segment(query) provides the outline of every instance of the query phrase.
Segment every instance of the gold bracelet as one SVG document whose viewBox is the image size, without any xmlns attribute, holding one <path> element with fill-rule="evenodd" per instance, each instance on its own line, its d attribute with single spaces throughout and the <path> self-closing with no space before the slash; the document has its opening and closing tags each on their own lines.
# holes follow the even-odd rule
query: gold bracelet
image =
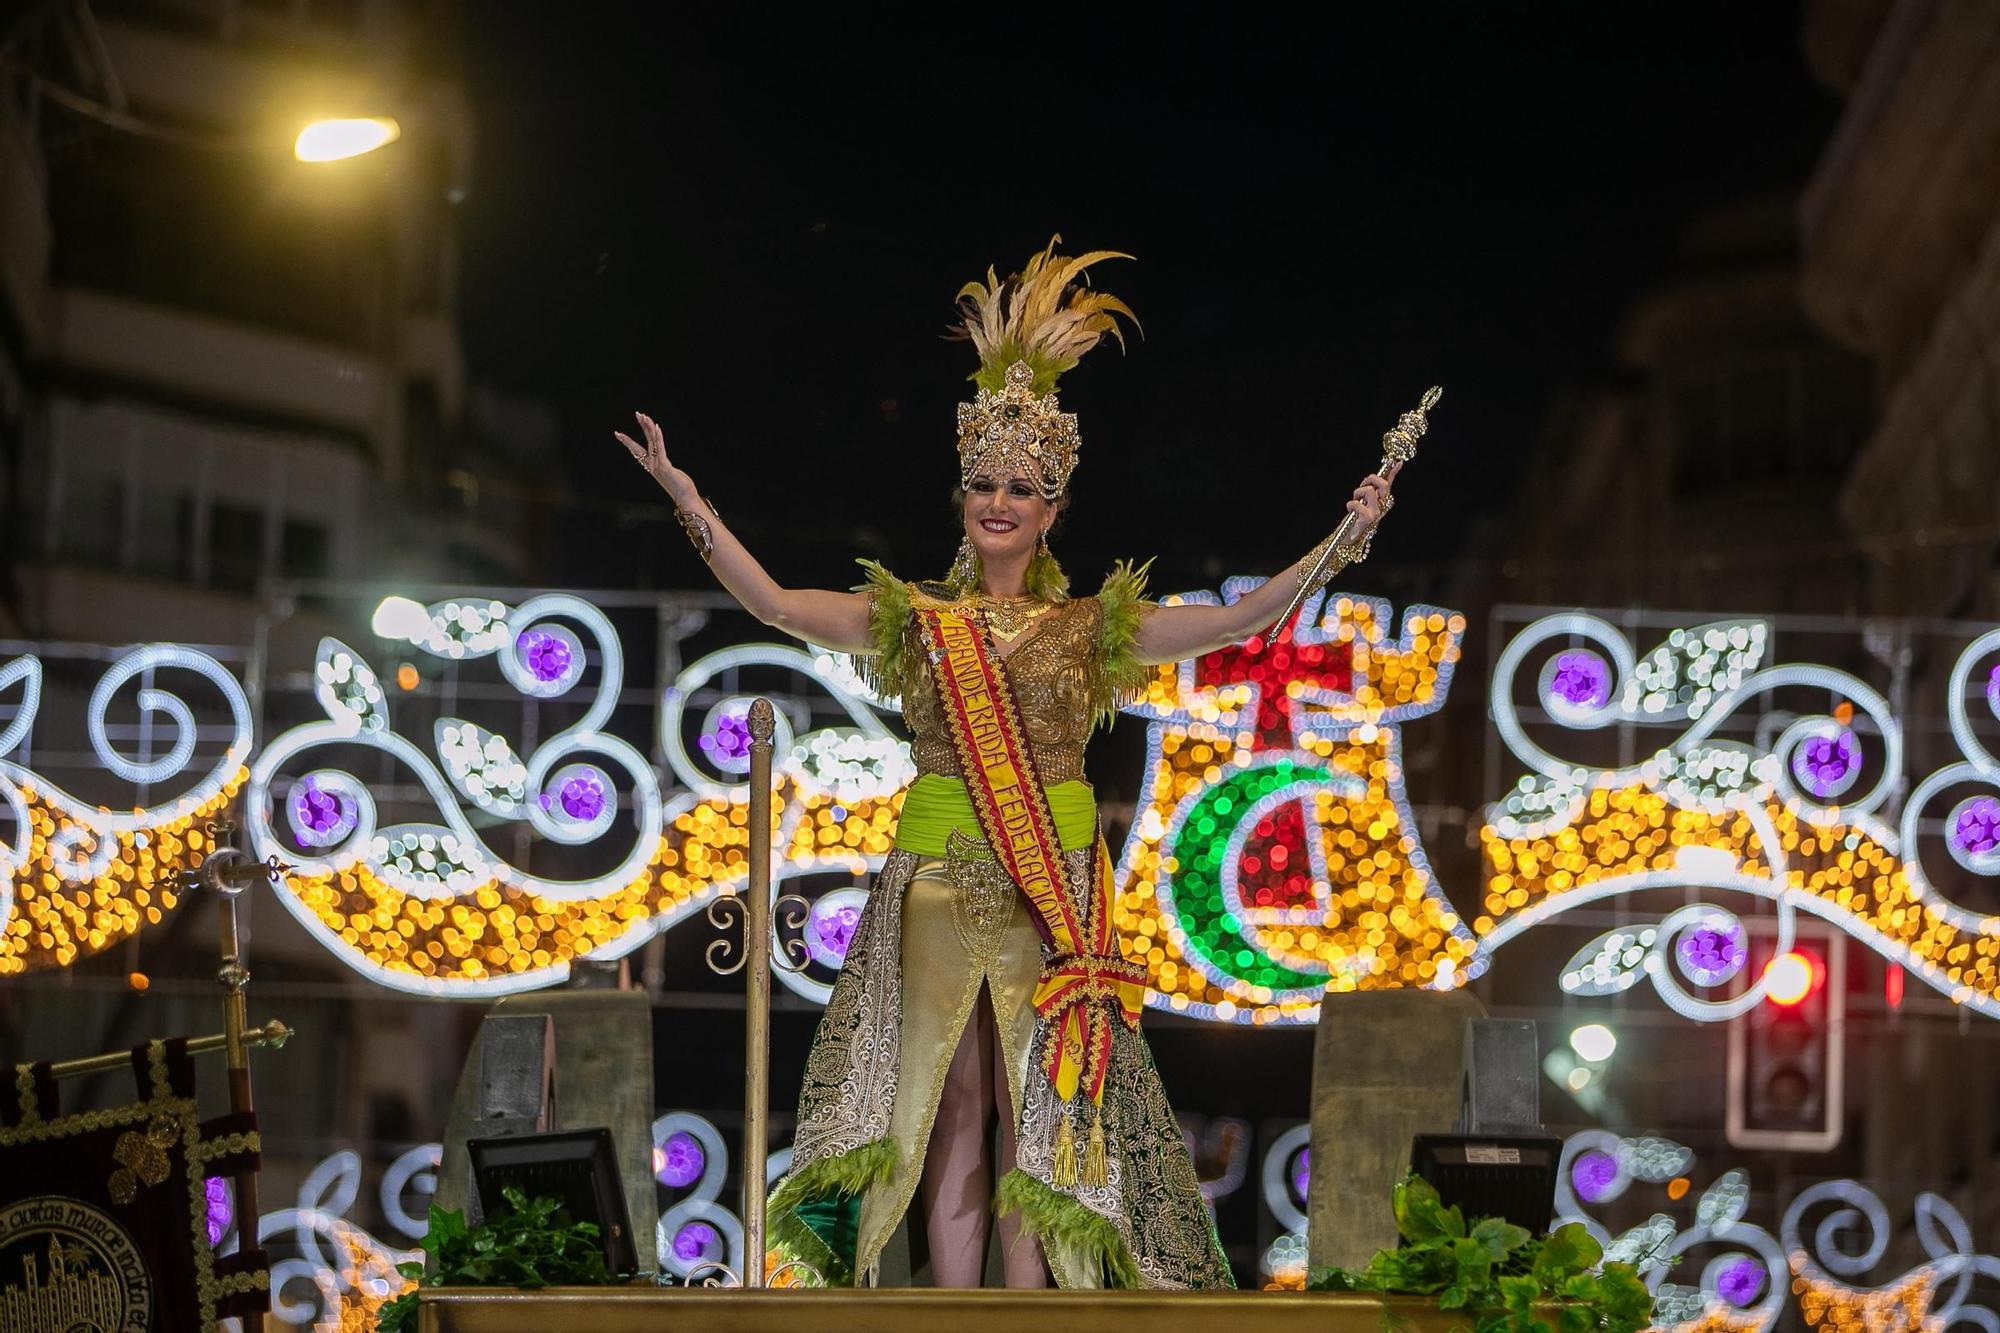
<svg viewBox="0 0 2000 1333">
<path fill-rule="evenodd" d="M 703 516 L 676 504 L 677 519 L 701 558 L 706 562 L 712 560 L 713 546 L 713 531 L 709 522 Z M 719 511 L 707 497 L 698 495 L 698 499 L 719 519 Z"/>
</svg>

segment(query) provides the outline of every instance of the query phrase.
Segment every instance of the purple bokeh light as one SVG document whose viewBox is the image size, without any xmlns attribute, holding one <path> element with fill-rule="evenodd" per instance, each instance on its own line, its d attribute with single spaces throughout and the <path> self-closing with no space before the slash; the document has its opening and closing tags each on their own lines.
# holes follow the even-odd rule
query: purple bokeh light
<svg viewBox="0 0 2000 1333">
<path fill-rule="evenodd" d="M 563 783 L 557 798 L 564 813 L 573 820 L 585 823 L 595 820 L 605 809 L 605 793 L 602 783 L 593 774 L 576 774 Z"/>
<path fill-rule="evenodd" d="M 1982 796 L 1967 801 L 1959 809 L 1951 830 L 1952 843 L 1963 852 L 1973 855 L 1982 855 L 2000 848 L 2000 801 L 1990 796 Z"/>
<path fill-rule="evenodd" d="M 813 929 L 826 954 L 832 957 L 844 960 L 854 935 L 860 913 L 857 908 L 849 904 L 842 904 L 825 910 L 815 910 L 813 917 Z"/>
<path fill-rule="evenodd" d="M 1715 986 L 1736 975 L 1747 960 L 1747 951 L 1740 928 L 1719 921 L 1698 925 L 1682 933 L 1676 943 L 1676 953 L 1683 972 L 1700 986 Z"/>
<path fill-rule="evenodd" d="M 1990 670 L 1985 692 L 1990 707 L 1996 715 L 2000 715 L 2000 663 L 1996 663 Z"/>
<path fill-rule="evenodd" d="M 1608 667 L 1595 653 L 1572 649 L 1558 655 L 1547 683 L 1548 702 L 1573 709 L 1595 709 L 1603 706 L 1609 699 L 1610 676 Z"/>
<path fill-rule="evenodd" d="M 676 1257 L 684 1263 L 718 1258 L 723 1252 L 722 1238 L 716 1228 L 709 1223 L 697 1220 L 686 1223 L 674 1234 L 673 1247 Z"/>
<path fill-rule="evenodd" d="M 747 716 L 739 713 L 726 713 L 717 720 L 714 730 L 700 737 L 699 745 L 714 761 L 739 765 L 747 758 L 751 745 L 751 736 Z"/>
<path fill-rule="evenodd" d="M 1739 1308 L 1745 1308 L 1756 1302 L 1763 1290 L 1767 1275 L 1765 1266 L 1756 1259 L 1744 1257 L 1726 1266 L 1717 1276 L 1717 1292 L 1729 1303 Z"/>
<path fill-rule="evenodd" d="M 531 629 L 521 633 L 516 642 L 516 651 L 520 661 L 536 679 L 546 684 L 561 680 L 571 671 L 574 661 L 574 652 L 569 642 L 561 636 L 540 630 Z"/>
<path fill-rule="evenodd" d="M 1617 1160 L 1613 1155 L 1599 1150 L 1589 1150 L 1579 1155 L 1571 1165 L 1572 1183 L 1579 1198 L 1587 1203 L 1598 1203 L 1608 1196 L 1619 1174 Z"/>
<path fill-rule="evenodd" d="M 206 1206 L 206 1232 L 209 1245 L 213 1248 L 220 1245 L 229 1231 L 233 1218 L 233 1201 L 227 1179 L 220 1177 L 209 1177 L 204 1183 Z"/>
<path fill-rule="evenodd" d="M 296 806 L 301 826 L 320 838 L 326 836 L 342 822 L 345 807 L 338 794 L 324 789 L 315 778 L 308 777 L 300 784 L 296 799 Z"/>
<path fill-rule="evenodd" d="M 685 1131 L 676 1131 L 667 1137 L 658 1149 L 656 1156 L 656 1177 L 660 1182 L 673 1188 L 686 1188 L 699 1181 L 704 1173 L 706 1165 L 706 1154 L 697 1138 Z"/>
<path fill-rule="evenodd" d="M 1310 1148 L 1301 1150 L 1292 1165 L 1291 1183 L 1296 1199 L 1303 1202 L 1309 1198 L 1310 1166 Z"/>
<path fill-rule="evenodd" d="M 1793 772 L 1802 785 L 1817 798 L 1824 799 L 1837 794 L 1849 785 L 1860 760 L 1860 750 L 1850 730 L 1841 729 L 1807 737 L 1799 746 L 1793 757 Z"/>
</svg>

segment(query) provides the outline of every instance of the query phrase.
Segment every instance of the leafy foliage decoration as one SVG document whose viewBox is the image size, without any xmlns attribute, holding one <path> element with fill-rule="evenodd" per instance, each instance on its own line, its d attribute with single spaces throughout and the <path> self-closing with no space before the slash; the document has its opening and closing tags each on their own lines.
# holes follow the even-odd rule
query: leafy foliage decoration
<svg viewBox="0 0 2000 1333">
<path fill-rule="evenodd" d="M 1333 1269 L 1312 1280 L 1311 1289 L 1435 1297 L 1441 1310 L 1462 1312 L 1473 1333 L 1637 1333 L 1651 1323 L 1653 1300 L 1632 1264 L 1604 1262 L 1602 1246 L 1579 1224 L 1571 1223 L 1540 1239 L 1501 1218 L 1482 1218 L 1468 1225 L 1458 1207 L 1445 1207 L 1431 1183 L 1412 1175 L 1394 1187 L 1393 1210 L 1403 1246 L 1378 1251 L 1361 1271 Z"/>
<path fill-rule="evenodd" d="M 399 1272 L 425 1286 L 490 1286 L 535 1289 L 551 1285 L 609 1285 L 613 1280 L 604 1260 L 598 1225 L 572 1220 L 557 1199 L 545 1197 L 530 1200 L 514 1187 L 502 1191 L 507 1207 L 477 1226 L 468 1226 L 462 1212 L 431 1206 L 427 1232 L 419 1243 L 429 1262 L 399 1265 Z M 377 1327 L 380 1333 L 414 1333 L 418 1323 L 417 1293 L 413 1288 L 382 1307 Z"/>
</svg>

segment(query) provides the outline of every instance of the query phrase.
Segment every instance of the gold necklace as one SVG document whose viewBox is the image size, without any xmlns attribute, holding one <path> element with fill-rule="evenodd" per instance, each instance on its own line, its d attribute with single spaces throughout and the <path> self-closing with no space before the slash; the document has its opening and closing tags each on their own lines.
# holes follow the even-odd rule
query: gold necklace
<svg viewBox="0 0 2000 1333">
<path fill-rule="evenodd" d="M 1053 603 L 1028 596 L 1009 598 L 995 598 L 981 592 L 976 594 L 975 603 L 981 618 L 989 633 L 1000 642 L 1010 643 L 1021 636 L 1039 618 L 1053 608 Z"/>
</svg>

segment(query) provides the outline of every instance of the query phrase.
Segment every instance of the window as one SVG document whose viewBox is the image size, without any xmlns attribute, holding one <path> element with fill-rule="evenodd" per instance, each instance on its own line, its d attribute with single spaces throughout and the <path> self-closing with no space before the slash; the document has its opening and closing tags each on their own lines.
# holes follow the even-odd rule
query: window
<svg viewBox="0 0 2000 1333">
<path fill-rule="evenodd" d="M 209 536 L 209 581 L 212 586 L 247 592 L 254 588 L 262 570 L 264 516 L 259 510 L 218 502 L 211 506 Z"/>
<path fill-rule="evenodd" d="M 141 488 L 138 499 L 133 551 L 135 571 L 148 576 L 188 581 L 193 577 L 194 506 L 190 496 Z"/>
<path fill-rule="evenodd" d="M 114 566 L 119 562 L 123 524 L 124 479 L 73 473 L 64 478 L 62 505 L 51 544 L 58 556 L 86 565 Z"/>
<path fill-rule="evenodd" d="M 282 524 L 280 550 L 280 573 L 287 578 L 316 579 L 325 577 L 329 572 L 329 532 L 323 525 L 287 517 Z"/>
</svg>

